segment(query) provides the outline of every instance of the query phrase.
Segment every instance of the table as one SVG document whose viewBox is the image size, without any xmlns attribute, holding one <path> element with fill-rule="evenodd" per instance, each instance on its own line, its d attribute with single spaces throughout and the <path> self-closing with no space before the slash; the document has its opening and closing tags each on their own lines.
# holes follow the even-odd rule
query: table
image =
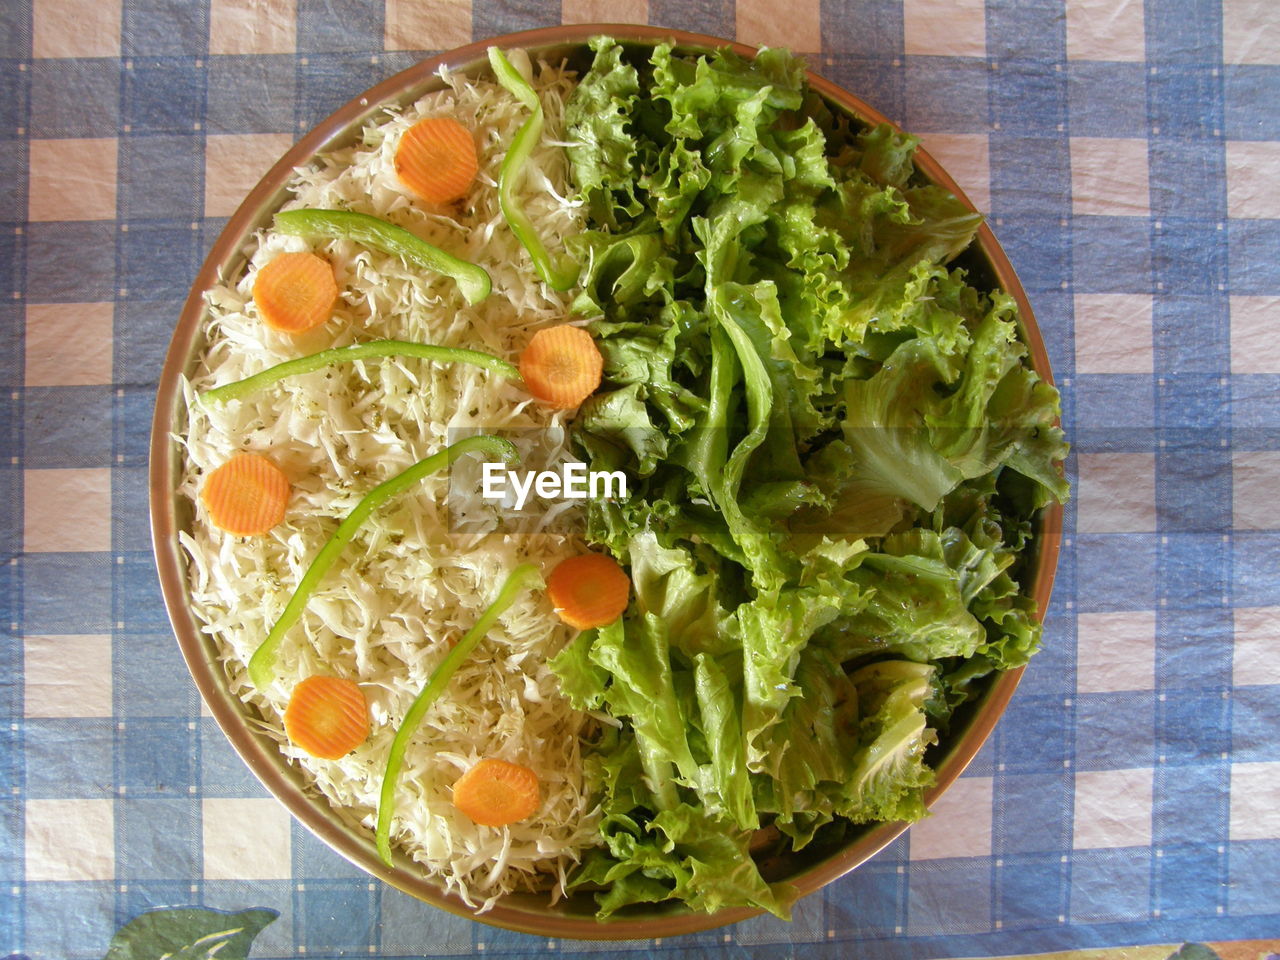
<svg viewBox="0 0 1280 960">
<path fill-rule="evenodd" d="M 675 957 L 957 957 L 1212 941 L 1223 958 L 1280 952 L 1280 277 L 1280 19 L 1270 0 L 793 0 L 782 14 L 765 0 L 116 0 L 6 0 L 0 7 L 0 422 L 0 712 L 0 951 L 68 960 L 104 956 L 115 931 L 154 907 L 254 910 L 224 957 L 369 956 L 581 955 Z M 993 738 L 930 818 L 858 871 L 800 903 L 790 926 L 769 918 L 678 940 L 595 945 L 514 935 L 436 911 L 367 878 L 298 827 L 252 778 L 202 709 L 169 630 L 149 550 L 145 460 L 155 384 L 173 323 L 204 253 L 251 184 L 294 139 L 352 96 L 433 51 L 499 33 L 565 21 L 648 22 L 796 49 L 819 71 L 920 135 L 989 217 L 1030 293 L 1063 393 L 1074 490 L 1045 644 Z M 250 821 L 275 839 L 247 859 L 235 856 L 234 826 Z M 1125 955 L 1163 960 L 1175 947 L 1151 946 Z M 195 911 L 140 923 L 200 924 Z"/>
</svg>

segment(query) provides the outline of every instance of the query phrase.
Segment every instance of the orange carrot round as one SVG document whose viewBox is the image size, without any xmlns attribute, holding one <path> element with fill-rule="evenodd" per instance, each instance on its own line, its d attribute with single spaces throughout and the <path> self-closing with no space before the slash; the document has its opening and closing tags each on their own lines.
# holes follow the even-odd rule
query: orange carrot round
<svg viewBox="0 0 1280 960">
<path fill-rule="evenodd" d="M 472 133 L 461 123 L 451 117 L 430 117 L 417 122 L 404 133 L 396 150 L 394 162 L 397 175 L 404 186 L 429 203 L 446 204 L 465 196 L 476 176 L 478 169 L 477 151 Z"/>
<path fill-rule="evenodd" d="M 259 271 L 254 284 L 253 297 L 263 321 L 277 331 L 293 334 L 305 332 L 329 319 L 339 294 L 332 267 L 324 258 L 309 252 L 288 252 L 276 256 Z"/>
<path fill-rule="evenodd" d="M 213 470 L 206 479 L 200 491 L 200 496 L 214 525 L 229 533 L 240 536 L 258 535 L 266 532 L 283 520 L 290 492 L 289 479 L 270 459 L 257 454 L 239 453 Z"/>
<path fill-rule="evenodd" d="M 567 558 L 558 564 L 547 580 L 547 593 L 563 622 L 579 629 L 587 629 L 604 626 L 616 620 L 625 610 L 629 602 L 630 580 L 617 561 L 607 554 L 589 553 Z"/>
<path fill-rule="evenodd" d="M 295 686 L 284 714 L 284 726 L 290 741 L 314 757 L 335 760 L 345 756 L 366 740 L 370 729 L 367 701 L 359 685 L 349 679 L 315 674 L 306 678 Z"/>
<path fill-rule="evenodd" d="M 603 358 L 590 334 L 580 327 L 562 325 L 538 330 L 520 356 L 519 367 L 529 393 L 539 400 L 558 408 L 574 408 L 593 393 L 600 384 L 603 370 Z"/>
<path fill-rule="evenodd" d="M 501 826 L 525 819 L 537 810 L 541 802 L 539 783 L 536 773 L 528 767 L 501 760 L 487 758 L 480 761 L 457 780 L 453 787 L 453 804 L 477 824 L 488 826 Z"/>
</svg>

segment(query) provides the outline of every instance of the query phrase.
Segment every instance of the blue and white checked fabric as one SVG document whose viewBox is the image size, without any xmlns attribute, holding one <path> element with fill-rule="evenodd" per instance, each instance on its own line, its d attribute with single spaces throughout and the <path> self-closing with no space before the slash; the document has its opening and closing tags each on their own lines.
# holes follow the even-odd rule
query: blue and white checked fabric
<svg viewBox="0 0 1280 960">
<path fill-rule="evenodd" d="M 1280 189 L 1280 13 L 1271 0 L 789 0 L 210 0 L 2 0 L 0 7 L 0 438 L 0 950 L 40 958 L 101 958 L 115 929 L 146 908 L 184 904 L 280 912 L 254 943 L 252 956 L 657 956 L 953 957 L 1181 941 L 1280 937 Z M 923 138 L 991 220 L 1031 295 L 1063 393 L 1075 485 L 1045 644 L 992 740 L 928 819 L 861 869 L 801 903 L 791 926 L 767 918 L 680 940 L 610 945 L 543 941 L 456 919 L 371 880 L 296 826 L 240 763 L 200 705 L 169 632 L 149 551 L 145 495 L 147 438 L 155 384 L 171 329 L 203 254 L 252 183 L 295 138 L 355 94 L 433 51 L 499 33 L 560 22 L 644 21 L 789 48 Z"/>
</svg>

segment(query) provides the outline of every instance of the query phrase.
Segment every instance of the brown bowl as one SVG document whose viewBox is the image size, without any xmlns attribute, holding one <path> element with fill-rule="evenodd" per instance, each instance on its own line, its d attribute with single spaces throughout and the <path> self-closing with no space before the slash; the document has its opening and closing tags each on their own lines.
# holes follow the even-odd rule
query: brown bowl
<svg viewBox="0 0 1280 960">
<path fill-rule="evenodd" d="M 306 164 L 315 154 L 348 145 L 371 117 L 388 104 L 406 104 L 443 85 L 436 73 L 441 66 L 465 75 L 488 72 L 487 46 L 520 47 L 545 60 L 582 56 L 589 38 L 604 33 L 628 43 L 650 45 L 669 40 L 685 50 L 707 50 L 727 46 L 748 57 L 755 49 L 710 36 L 638 25 L 589 24 L 560 26 L 515 33 L 464 46 L 420 62 L 353 99 L 298 141 L 250 192 L 216 241 L 196 278 L 175 330 L 160 380 L 150 445 L 150 510 L 154 551 L 166 606 L 183 655 L 208 708 L 245 763 L 297 819 L 334 850 L 379 879 L 442 909 L 496 926 L 549 937 L 614 940 L 668 937 L 727 925 L 761 913 L 755 908 L 733 908 L 710 914 L 692 912 L 682 906 L 659 906 L 625 912 L 603 921 L 594 917 L 594 902 L 584 893 L 552 906 L 547 895 L 511 894 L 482 915 L 424 878 L 411 860 L 399 854 L 392 868 L 380 861 L 370 835 L 344 824 L 324 801 L 308 791 L 297 769 L 287 763 L 272 741 L 253 729 L 218 664 L 212 640 L 200 633 L 190 608 L 185 564 L 177 534 L 191 523 L 191 508 L 175 495 L 180 477 L 179 450 L 170 437 L 181 429 L 185 417 L 179 378 L 193 368 L 203 342 L 204 292 L 220 279 L 233 276 L 245 266 L 245 244 L 286 198 L 285 186 L 295 166 Z M 898 822 L 872 825 L 838 848 L 805 852 L 773 867 L 807 896 L 855 868 L 899 836 L 909 824 Z M 936 784 L 925 793 L 930 806 L 964 770 L 992 731 L 1019 682 L 1021 668 L 996 675 L 938 762 Z M 1052 382 L 1049 359 L 1024 291 L 988 225 L 982 225 L 966 263 L 978 285 L 1003 289 L 1017 301 L 1034 368 L 1044 380 Z M 1055 504 L 1041 513 L 1029 590 L 1042 614 L 1047 609 L 1059 552 L 1063 510 Z M 810 72 L 808 82 L 835 107 L 868 124 L 888 123 L 887 118 L 858 98 Z M 922 149 L 916 166 L 931 180 L 966 199 L 953 179 Z"/>
</svg>

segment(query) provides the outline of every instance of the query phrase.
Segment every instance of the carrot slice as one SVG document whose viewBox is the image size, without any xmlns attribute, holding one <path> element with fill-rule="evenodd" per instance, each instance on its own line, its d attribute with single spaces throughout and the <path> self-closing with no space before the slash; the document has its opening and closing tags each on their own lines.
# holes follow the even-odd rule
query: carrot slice
<svg viewBox="0 0 1280 960">
<path fill-rule="evenodd" d="M 472 133 L 461 123 L 451 117 L 430 117 L 417 122 L 404 133 L 396 150 L 394 162 L 397 174 L 402 184 L 427 202 L 445 204 L 465 196 L 478 171 L 477 151 Z"/>
<path fill-rule="evenodd" d="M 528 767 L 496 759 L 487 758 L 480 761 L 457 780 L 453 787 L 453 804 L 476 823 L 487 826 L 501 826 L 525 819 L 537 810 L 541 802 L 539 783 L 536 773 Z"/>
<path fill-rule="evenodd" d="M 335 760 L 345 756 L 366 740 L 370 730 L 367 701 L 361 688 L 352 680 L 333 676 L 315 675 L 306 678 L 294 687 L 284 714 L 284 726 L 290 741 L 314 757 Z"/>
<path fill-rule="evenodd" d="M 295 334 L 304 332 L 326 321 L 330 316 L 338 296 L 338 290 L 331 265 L 321 257 L 311 252 L 291 252 L 277 255 L 259 271 L 254 284 L 253 297 L 260 315 L 268 326 L 281 332 Z"/>
<path fill-rule="evenodd" d="M 519 367 L 529 393 L 539 400 L 559 408 L 574 408 L 595 391 L 602 379 L 603 358 L 590 334 L 580 327 L 561 325 L 540 330 L 533 336 L 520 356 Z"/>
<path fill-rule="evenodd" d="M 617 562 L 608 554 L 588 553 L 567 558 L 558 564 L 547 580 L 547 593 L 563 622 L 579 629 L 587 629 L 604 626 L 616 620 L 625 610 L 629 602 L 630 580 Z"/>
<path fill-rule="evenodd" d="M 258 454 L 242 453 L 236 455 L 211 472 L 201 488 L 200 496 L 214 525 L 227 532 L 240 536 L 258 535 L 266 532 L 283 520 L 290 492 L 289 479 L 271 460 Z"/>
</svg>

